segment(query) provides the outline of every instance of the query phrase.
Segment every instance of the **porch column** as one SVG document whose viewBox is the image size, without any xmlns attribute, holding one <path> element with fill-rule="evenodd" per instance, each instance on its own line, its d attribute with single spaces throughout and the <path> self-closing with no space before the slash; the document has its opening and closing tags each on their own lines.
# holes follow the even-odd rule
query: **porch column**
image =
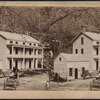
<svg viewBox="0 0 100 100">
<path fill-rule="evenodd" d="M 25 59 L 23 58 L 22 70 L 23 69 L 25 68 Z"/>
<path fill-rule="evenodd" d="M 33 51 L 32 55 L 34 55 L 34 49 L 33 47 Z"/>
<path fill-rule="evenodd" d="M 100 71 L 100 46 L 99 44 L 98 51 L 99 55 L 97 56 L 99 56 L 98 61 L 98 71 Z"/>
<path fill-rule="evenodd" d="M 38 59 L 36 58 L 35 64 L 35 68 L 38 68 Z"/>
<path fill-rule="evenodd" d="M 34 57 L 32 63 L 33 61 L 32 65 L 33 70 L 34 68 Z"/>
<path fill-rule="evenodd" d="M 43 54 L 43 48 L 42 50 L 42 56 Z"/>
<path fill-rule="evenodd" d="M 12 70 L 14 66 L 13 63 L 13 44 L 12 46 Z"/>
<path fill-rule="evenodd" d="M 23 55 L 25 55 L 25 46 L 23 49 Z"/>
<path fill-rule="evenodd" d="M 36 49 L 36 55 L 38 55 L 38 49 Z"/>
<path fill-rule="evenodd" d="M 100 45 L 98 48 L 98 54 L 100 57 Z"/>
<path fill-rule="evenodd" d="M 23 63 L 22 67 L 24 70 L 25 66 L 25 46 L 23 49 Z"/>
<path fill-rule="evenodd" d="M 43 68 L 43 57 L 41 63 L 41 68 Z"/>
<path fill-rule="evenodd" d="M 100 57 L 98 60 L 98 71 L 100 71 Z"/>
</svg>

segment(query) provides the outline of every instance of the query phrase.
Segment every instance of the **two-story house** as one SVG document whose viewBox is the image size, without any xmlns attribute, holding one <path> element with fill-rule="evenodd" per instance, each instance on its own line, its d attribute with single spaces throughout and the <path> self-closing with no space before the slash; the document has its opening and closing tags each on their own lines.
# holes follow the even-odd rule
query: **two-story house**
<svg viewBox="0 0 100 100">
<path fill-rule="evenodd" d="M 87 56 L 90 62 L 90 64 L 89 69 L 92 70 L 100 70 L 99 67 L 100 69 L 99 65 L 100 67 L 100 34 L 99 33 L 86 32 L 82 33 L 81 33 L 75 37 L 72 41 L 73 45 L 73 54 L 83 54 L 86 58 Z"/>
<path fill-rule="evenodd" d="M 81 78 L 81 75 L 82 71 L 86 69 L 90 71 L 95 71 L 95 70 L 99 71 L 100 69 L 100 35 L 99 33 L 87 32 L 82 32 L 76 36 L 72 41 L 73 47 L 73 52 L 72 54 L 60 53 L 57 57 L 54 62 L 54 71 L 57 72 L 66 73 L 66 78 L 69 79 L 74 79 Z M 63 75 L 64 77 L 64 74 Z"/>
<path fill-rule="evenodd" d="M 40 42 L 33 38 L 27 35 L 25 35 L 13 33 L 8 32 L 0 31 L 0 69 L 13 69 L 13 67 L 17 67 L 18 69 L 33 68 L 33 69 L 38 68 L 43 68 L 43 48 L 44 47 L 40 46 Z"/>
</svg>

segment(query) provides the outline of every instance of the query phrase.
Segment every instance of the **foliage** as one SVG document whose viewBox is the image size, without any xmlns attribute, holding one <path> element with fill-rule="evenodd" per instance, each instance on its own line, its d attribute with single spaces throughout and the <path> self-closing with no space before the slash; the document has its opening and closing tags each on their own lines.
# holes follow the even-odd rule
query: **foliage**
<svg viewBox="0 0 100 100">
<path fill-rule="evenodd" d="M 1 6 L 0 9 L 0 30 L 14 32 L 21 34 L 25 34 L 28 32 L 31 37 L 35 38 L 44 44 L 45 42 L 49 45 L 51 49 L 54 53 L 55 57 L 61 52 L 64 52 L 71 53 L 72 43 L 71 45 L 71 40 L 78 34 L 82 31 L 89 31 L 96 32 L 100 32 L 100 8 L 93 8 L 87 7 L 89 8 L 80 7 L 76 8 L 78 7 L 9 7 Z M 47 51 L 45 49 L 45 61 L 51 59 L 48 57 L 49 55 Z M 54 42 L 51 40 L 57 40 L 60 42 Z M 48 56 L 46 56 L 47 54 Z"/>
</svg>

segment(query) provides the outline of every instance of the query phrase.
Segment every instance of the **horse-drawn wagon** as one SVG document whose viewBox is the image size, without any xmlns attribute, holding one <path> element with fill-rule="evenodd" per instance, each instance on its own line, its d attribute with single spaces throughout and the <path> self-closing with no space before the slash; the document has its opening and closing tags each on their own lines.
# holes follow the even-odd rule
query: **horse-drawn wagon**
<svg viewBox="0 0 100 100">
<path fill-rule="evenodd" d="M 94 78 L 92 82 L 90 82 L 90 90 L 92 90 L 94 88 L 100 88 L 100 71 L 97 76 L 96 75 L 95 80 Z"/>
<path fill-rule="evenodd" d="M 7 78 L 4 82 L 3 87 L 4 85 L 4 90 L 8 89 L 6 88 L 9 87 L 7 88 L 12 88 L 16 90 L 16 88 L 19 84 L 17 79 L 11 78 Z"/>
<path fill-rule="evenodd" d="M 90 84 L 90 90 L 92 90 L 94 88 L 100 88 L 100 79 L 93 79 L 92 83 L 91 81 Z"/>
</svg>

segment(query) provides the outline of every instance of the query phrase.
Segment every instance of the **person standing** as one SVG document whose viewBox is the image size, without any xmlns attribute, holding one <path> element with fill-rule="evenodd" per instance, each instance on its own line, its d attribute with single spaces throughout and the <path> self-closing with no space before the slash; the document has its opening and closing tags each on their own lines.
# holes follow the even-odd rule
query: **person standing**
<svg viewBox="0 0 100 100">
<path fill-rule="evenodd" d="M 18 71 L 17 67 L 13 67 L 13 71 L 15 75 L 15 79 L 16 77 L 18 80 L 19 76 L 18 73 L 19 69 Z"/>
</svg>

